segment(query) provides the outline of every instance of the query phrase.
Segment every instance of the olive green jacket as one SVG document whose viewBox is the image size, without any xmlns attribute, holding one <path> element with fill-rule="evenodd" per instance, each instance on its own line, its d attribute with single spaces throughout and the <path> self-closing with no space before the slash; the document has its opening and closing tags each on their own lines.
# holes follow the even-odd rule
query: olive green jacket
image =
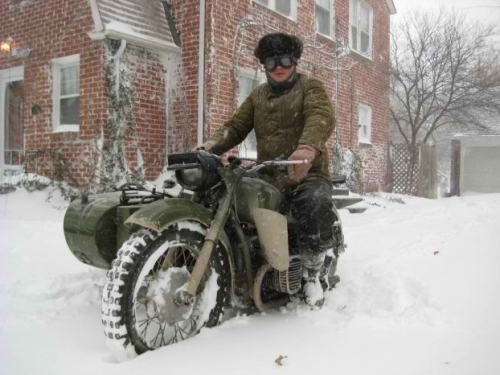
<svg viewBox="0 0 500 375">
<path fill-rule="evenodd" d="M 257 144 L 257 154 L 259 160 L 286 159 L 295 151 L 299 144 L 305 144 L 311 146 L 319 151 L 311 166 L 308 176 L 319 176 L 329 179 L 329 165 L 328 154 L 325 144 L 332 133 L 335 125 L 334 110 L 327 93 L 321 81 L 317 79 L 298 74 L 297 82 L 289 92 L 277 97 L 273 96 L 267 83 L 257 87 L 242 104 L 233 117 L 214 133 L 209 142 L 215 143 L 213 152 L 220 155 L 241 143 L 251 131 L 255 129 Z"/>
</svg>

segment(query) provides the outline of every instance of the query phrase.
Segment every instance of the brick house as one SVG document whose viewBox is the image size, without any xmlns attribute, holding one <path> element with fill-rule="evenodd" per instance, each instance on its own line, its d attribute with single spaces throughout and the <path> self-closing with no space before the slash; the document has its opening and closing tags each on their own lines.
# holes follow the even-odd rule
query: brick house
<svg viewBox="0 0 500 375">
<path fill-rule="evenodd" d="M 304 40 L 304 54 L 299 63 L 299 71 L 322 79 L 336 107 L 337 129 L 329 144 L 332 151 L 335 138 L 342 152 L 349 149 L 361 157 L 363 190 L 385 189 L 389 119 L 389 47 L 390 15 L 396 13 L 392 0 L 172 0 L 145 0 L 133 2 L 121 0 L 5 0 L 0 3 L 0 40 L 2 44 L 0 55 L 0 170 L 15 171 L 26 165 L 28 170 L 67 180 L 84 188 L 103 180 L 117 183 L 125 177 L 155 179 L 164 167 L 167 153 L 186 151 L 205 139 L 229 118 L 253 87 L 263 81 L 265 77 L 253 55 L 253 48 L 260 37 L 268 32 L 279 31 L 296 34 Z M 246 156 L 255 155 L 251 136 L 237 151 Z"/>
</svg>

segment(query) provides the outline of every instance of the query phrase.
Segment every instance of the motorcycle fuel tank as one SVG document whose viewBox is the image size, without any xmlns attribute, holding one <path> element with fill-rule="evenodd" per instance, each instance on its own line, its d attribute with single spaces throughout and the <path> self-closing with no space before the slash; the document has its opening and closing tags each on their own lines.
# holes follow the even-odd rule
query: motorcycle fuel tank
<svg viewBox="0 0 500 375">
<path fill-rule="evenodd" d="M 234 199 L 234 204 L 235 210 L 240 221 L 248 223 L 255 224 L 252 212 L 254 208 L 263 208 L 273 211 L 277 211 L 282 200 L 282 196 L 278 189 L 263 180 L 253 178 L 243 177 L 237 189 Z"/>
</svg>

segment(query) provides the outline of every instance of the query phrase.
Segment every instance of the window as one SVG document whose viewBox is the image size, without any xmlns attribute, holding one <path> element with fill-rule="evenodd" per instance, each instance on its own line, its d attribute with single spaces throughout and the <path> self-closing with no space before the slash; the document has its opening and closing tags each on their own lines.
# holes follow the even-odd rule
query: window
<svg viewBox="0 0 500 375">
<path fill-rule="evenodd" d="M 359 104 L 358 124 L 359 128 L 358 133 L 358 139 L 359 143 L 364 143 L 371 144 L 371 131 L 372 115 L 372 111 L 371 107 L 365 105 Z"/>
<path fill-rule="evenodd" d="M 239 86 L 238 99 L 238 106 L 240 106 L 243 102 L 257 86 L 264 82 L 265 82 L 265 75 L 261 72 L 257 71 L 245 70 L 240 70 Z M 253 129 L 248 135 L 244 142 L 241 143 L 239 147 L 239 156 L 249 158 L 257 158 L 257 144 L 255 132 Z"/>
<path fill-rule="evenodd" d="M 79 55 L 73 55 L 62 58 L 52 60 L 53 70 L 53 128 L 55 132 L 68 131 L 79 131 L 79 92 L 80 82 Z"/>
<path fill-rule="evenodd" d="M 333 0 L 316 0 L 315 16 L 316 18 L 316 31 L 321 34 L 329 37 L 333 37 Z"/>
<path fill-rule="evenodd" d="M 367 57 L 372 57 L 372 39 L 373 11 L 365 2 L 358 0 L 350 0 L 350 35 L 349 40 L 351 49 Z"/>
<path fill-rule="evenodd" d="M 297 0 L 253 0 L 281 14 L 291 19 L 296 20 Z"/>
</svg>

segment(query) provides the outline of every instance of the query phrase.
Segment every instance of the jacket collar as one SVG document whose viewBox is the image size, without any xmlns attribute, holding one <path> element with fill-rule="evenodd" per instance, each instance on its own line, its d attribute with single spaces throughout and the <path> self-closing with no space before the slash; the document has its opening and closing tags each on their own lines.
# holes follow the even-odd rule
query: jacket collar
<svg viewBox="0 0 500 375">
<path fill-rule="evenodd" d="M 268 82 L 270 96 L 271 98 L 278 97 L 286 93 L 294 87 L 301 75 L 294 70 L 292 74 L 286 81 L 282 82 L 277 82 L 272 79 L 266 71 L 267 82 Z"/>
</svg>

